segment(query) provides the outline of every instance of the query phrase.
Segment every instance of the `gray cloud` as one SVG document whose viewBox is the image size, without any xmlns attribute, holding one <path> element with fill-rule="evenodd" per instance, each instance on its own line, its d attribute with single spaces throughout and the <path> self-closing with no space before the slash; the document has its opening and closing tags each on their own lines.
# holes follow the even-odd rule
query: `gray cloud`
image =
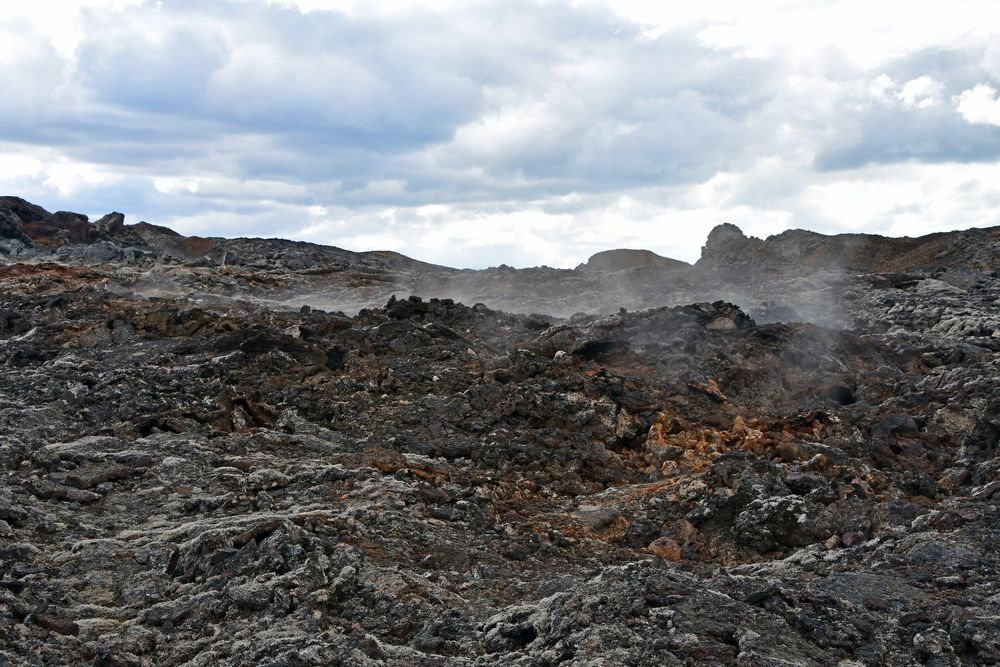
<svg viewBox="0 0 1000 667">
<path fill-rule="evenodd" d="M 192 6 L 145 7 L 114 17 L 97 16 L 79 50 L 70 77 L 78 102 L 50 99 L 61 112 L 22 124 L 3 138 L 60 146 L 80 159 L 128 166 L 161 162 L 177 150 L 185 161 L 216 153 L 218 136 L 261 135 L 268 139 L 261 151 L 222 147 L 233 169 L 245 176 L 294 174 L 296 179 L 403 179 L 415 183 L 436 178 L 443 189 L 457 172 L 475 169 L 497 180 L 517 174 L 531 182 L 514 189 L 523 196 L 574 189 L 697 179 L 724 165 L 726 155 L 743 141 L 745 118 L 762 99 L 770 72 L 764 65 L 729 59 L 700 45 L 690 34 L 679 33 L 650 42 L 637 41 L 635 28 L 622 31 L 620 21 L 606 11 L 584 11 L 553 2 L 540 11 L 531 3 L 497 5 L 480 14 L 403 16 L 391 23 L 327 12 L 304 14 L 274 6 L 220 4 L 204 9 Z M 505 101 L 536 105 L 552 124 L 542 136 L 491 148 L 447 145 L 463 125 L 505 110 Z M 441 147 L 438 165 L 407 159 L 412 153 Z M 163 20 L 166 28 L 150 34 L 149 24 Z"/>
<path fill-rule="evenodd" d="M 949 106 L 939 108 L 913 111 L 899 108 L 874 108 L 858 116 L 847 130 L 841 144 L 828 146 L 817 155 L 816 166 L 824 170 L 849 169 L 865 165 L 904 162 L 913 160 L 925 162 L 979 162 L 996 160 L 1000 155 L 1000 135 L 992 128 L 973 125 L 967 122 Z"/>
<path fill-rule="evenodd" d="M 869 164 L 888 164 L 911 161 L 932 162 L 980 162 L 993 161 L 1000 157 L 1000 134 L 989 128 L 968 123 L 956 110 L 953 101 L 960 93 L 987 79 L 990 75 L 985 66 L 986 49 L 976 46 L 965 50 L 936 48 L 923 50 L 886 64 L 882 69 L 882 74 L 892 80 L 894 86 L 886 91 L 886 99 L 875 102 L 868 100 L 858 109 L 841 120 L 842 134 L 822 148 L 816 156 L 816 167 L 822 170 L 850 169 Z M 906 84 L 920 79 L 931 80 L 939 89 L 939 95 L 924 108 L 907 104 Z"/>
</svg>

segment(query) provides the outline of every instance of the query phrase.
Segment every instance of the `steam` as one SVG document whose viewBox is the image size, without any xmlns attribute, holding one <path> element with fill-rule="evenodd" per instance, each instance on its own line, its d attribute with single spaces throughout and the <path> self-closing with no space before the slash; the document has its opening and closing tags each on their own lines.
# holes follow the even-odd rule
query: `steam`
<svg viewBox="0 0 1000 667">
<path fill-rule="evenodd" d="M 851 323 L 845 289 L 851 271 L 834 263 L 840 252 L 826 254 L 823 269 L 809 267 L 810 238 L 787 233 L 764 240 L 746 237 L 736 226 L 726 225 L 713 230 L 703 250 L 703 259 L 694 266 L 639 251 L 609 251 L 601 254 L 601 262 L 572 269 L 500 267 L 482 270 L 463 270 L 361 256 L 360 264 L 348 262 L 341 271 L 220 272 L 217 268 L 192 266 L 157 266 L 133 273 L 120 287 L 145 297 L 183 297 L 203 303 L 248 302 L 280 309 L 297 309 L 303 306 L 354 315 L 363 308 L 380 307 L 393 295 L 400 297 L 446 298 L 472 306 L 477 303 L 502 311 L 567 318 L 576 314 L 603 315 L 620 311 L 723 300 L 736 304 L 758 322 L 806 322 L 832 328 L 843 328 Z M 835 245 L 838 237 L 822 239 Z"/>
</svg>

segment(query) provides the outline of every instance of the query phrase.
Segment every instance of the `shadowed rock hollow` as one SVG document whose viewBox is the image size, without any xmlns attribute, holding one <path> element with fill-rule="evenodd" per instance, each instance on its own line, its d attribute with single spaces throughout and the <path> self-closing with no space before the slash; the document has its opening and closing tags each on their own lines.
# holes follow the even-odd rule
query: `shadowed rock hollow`
<svg viewBox="0 0 1000 667">
<path fill-rule="evenodd" d="M 998 569 L 1000 288 L 997 228 L 906 239 L 787 232 L 765 240 L 748 238 L 730 224 L 715 229 L 694 267 L 639 250 L 602 252 L 575 270 L 495 268 L 480 272 L 433 266 L 391 253 L 364 253 L 280 240 L 190 238 L 112 213 L 96 222 L 2 197 L 0 223 L 0 664 L 189 665 L 980 665 L 1000 662 Z"/>
</svg>

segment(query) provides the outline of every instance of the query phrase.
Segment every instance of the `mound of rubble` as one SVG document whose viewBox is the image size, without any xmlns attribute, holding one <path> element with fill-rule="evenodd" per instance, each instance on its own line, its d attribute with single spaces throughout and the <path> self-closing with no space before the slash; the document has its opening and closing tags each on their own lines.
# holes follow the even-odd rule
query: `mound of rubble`
<svg viewBox="0 0 1000 667">
<path fill-rule="evenodd" d="M 124 225 L 119 214 L 92 223 L 79 214 L 51 213 L 15 198 L 0 199 L 0 665 L 979 665 L 1000 663 L 1000 253 L 995 229 L 886 242 L 885 268 L 854 264 L 870 240 L 787 233 L 762 241 L 720 226 L 707 243 L 703 261 L 688 267 L 630 251 L 615 251 L 573 271 L 499 269 L 476 273 L 431 266 L 389 253 L 360 253 L 275 240 L 190 239 L 153 225 Z M 513 312 L 447 298 L 446 290 L 479 286 L 497 297 L 523 300 Z M 642 307 L 605 307 L 627 293 L 646 299 Z M 739 256 L 760 262 L 732 279 Z M 502 297 L 502 289 L 535 284 L 533 291 Z M 572 316 L 547 304 L 592 307 Z M 423 285 L 425 298 L 409 296 L 408 286 Z"/>
</svg>

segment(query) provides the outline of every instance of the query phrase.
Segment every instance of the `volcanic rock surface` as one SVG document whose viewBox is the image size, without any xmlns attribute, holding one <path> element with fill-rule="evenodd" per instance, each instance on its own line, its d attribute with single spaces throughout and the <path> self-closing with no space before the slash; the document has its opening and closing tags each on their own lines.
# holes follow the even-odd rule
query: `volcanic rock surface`
<svg viewBox="0 0 1000 667">
<path fill-rule="evenodd" d="M 574 270 L 498 268 L 475 272 L 432 266 L 392 253 L 364 253 L 280 240 L 191 238 L 113 213 L 97 221 L 0 197 L 0 665 L 915 665 L 975 665 L 1000 663 L 1000 227 L 904 239 L 791 231 L 760 241 L 727 224 L 714 230 L 694 267 L 636 250 L 602 253 Z"/>
</svg>

